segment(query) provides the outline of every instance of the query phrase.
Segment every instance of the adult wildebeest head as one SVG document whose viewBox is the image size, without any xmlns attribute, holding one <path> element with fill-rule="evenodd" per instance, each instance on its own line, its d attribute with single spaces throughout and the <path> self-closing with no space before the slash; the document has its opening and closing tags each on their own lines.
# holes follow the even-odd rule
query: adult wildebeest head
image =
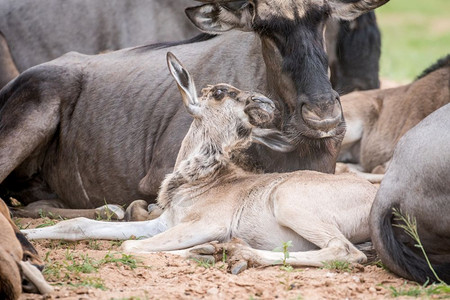
<svg viewBox="0 0 450 300">
<path fill-rule="evenodd" d="M 281 108 L 287 110 L 290 117 L 284 129 L 292 134 L 294 141 L 297 135 L 301 135 L 312 138 L 318 138 L 333 137 L 341 134 L 344 126 L 338 94 L 332 89 L 327 73 L 328 65 L 323 43 L 323 34 L 325 23 L 331 16 L 346 19 L 352 19 L 369 10 L 377 7 L 387 2 L 386 0 L 376 1 L 331 1 L 255 0 L 251 1 L 199 0 L 208 3 L 201 6 L 187 9 L 187 14 L 197 27 L 206 32 L 215 33 L 236 29 L 247 31 L 255 31 L 261 36 L 263 47 L 272 49 L 264 57 L 267 68 L 273 72 L 268 72 L 268 83 L 279 98 L 284 99 L 285 107 Z"/>
</svg>

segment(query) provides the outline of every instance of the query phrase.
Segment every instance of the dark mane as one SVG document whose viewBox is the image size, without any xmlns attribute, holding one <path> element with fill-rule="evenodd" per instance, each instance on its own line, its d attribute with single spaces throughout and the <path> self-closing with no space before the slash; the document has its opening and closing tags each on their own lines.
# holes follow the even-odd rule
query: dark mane
<svg viewBox="0 0 450 300">
<path fill-rule="evenodd" d="M 161 49 L 182 45 L 189 44 L 206 41 L 211 39 L 217 36 L 217 35 L 210 34 L 206 33 L 201 33 L 192 38 L 180 41 L 166 42 L 151 44 L 149 45 L 139 46 L 129 50 L 133 51 L 145 51 Z"/>
<path fill-rule="evenodd" d="M 450 67 L 450 54 L 447 55 L 441 58 L 435 63 L 423 71 L 423 72 L 415 79 L 418 80 L 435 71 L 441 68 L 448 67 Z"/>
</svg>

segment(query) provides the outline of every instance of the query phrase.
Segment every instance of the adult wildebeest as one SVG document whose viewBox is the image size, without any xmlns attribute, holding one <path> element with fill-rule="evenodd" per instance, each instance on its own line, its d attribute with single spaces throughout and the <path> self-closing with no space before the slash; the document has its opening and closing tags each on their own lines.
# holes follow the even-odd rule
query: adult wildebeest
<svg viewBox="0 0 450 300">
<path fill-rule="evenodd" d="M 445 282 L 450 283 L 450 180 L 450 104 L 447 104 L 427 117 L 402 137 L 394 151 L 394 155 L 376 196 L 370 215 L 370 221 L 372 241 L 383 263 L 396 274 L 421 283 L 438 281 L 430 269 L 419 247 L 415 247 L 416 242 L 402 229 L 395 226 L 404 223 L 392 215 L 394 207 L 404 215 L 416 219 L 418 235 L 438 277 Z"/>
<path fill-rule="evenodd" d="M 192 4 L 193 0 L 64 0 L 2 0 L 0 6 L 0 89 L 8 82 L 18 75 L 17 71 L 23 71 L 35 65 L 49 61 L 71 51 L 75 51 L 85 54 L 93 54 L 156 42 L 185 39 L 193 37 L 199 32 L 185 16 L 184 9 Z M 380 53 L 380 34 L 372 11 L 352 21 L 331 21 L 327 23 L 327 50 L 330 56 L 331 80 L 333 85 L 338 92 L 347 92 L 357 89 L 361 90 L 378 88 L 378 64 Z"/>
<path fill-rule="evenodd" d="M 392 89 L 355 92 L 342 97 L 341 101 L 347 126 L 346 134 L 342 143 L 339 160 L 359 164 L 364 172 L 371 173 L 384 173 L 387 165 L 391 159 L 395 148 L 400 138 L 409 130 L 434 111 L 450 102 L 450 55 L 447 55 L 422 73 L 418 79 L 410 84 Z"/>
<path fill-rule="evenodd" d="M 37 266 L 41 268 L 42 263 L 35 249 L 17 228 L 11 219 L 9 211 L 5 203 L 0 198 L 0 299 L 18 299 L 23 289 L 27 292 L 39 292 L 43 294 L 49 293 L 53 290 L 45 281 Z"/>
<path fill-rule="evenodd" d="M 327 60 L 323 45 L 323 26 L 330 16 L 351 18 L 383 4 L 388 0 L 359 1 L 350 3 L 338 0 L 328 1 L 286 1 L 260 0 L 256 1 L 213 1 L 187 10 L 188 15 L 197 26 L 208 32 L 220 32 L 236 29 L 241 30 L 219 36 L 203 42 L 156 49 L 152 46 L 127 49 L 96 56 L 88 56 L 72 53 L 51 62 L 29 69 L 5 87 L 0 93 L 0 182 L 8 193 L 26 204 L 43 199 L 52 199 L 53 203 L 71 208 L 87 208 L 99 206 L 105 203 L 127 204 L 136 199 L 153 201 L 165 175 L 171 172 L 182 140 L 192 119 L 175 99 L 177 89 L 171 85 L 165 66 L 165 54 L 168 48 L 185 57 L 188 66 L 204 85 L 211 80 L 230 83 L 248 90 L 259 90 L 271 95 L 276 101 L 280 112 L 273 125 L 286 133 L 297 148 L 289 153 L 279 153 L 263 147 L 252 147 L 248 153 L 247 166 L 250 170 L 281 171 L 307 169 L 333 173 L 339 148 L 345 129 L 338 94 L 332 89 L 327 74 Z"/>
<path fill-rule="evenodd" d="M 240 238 L 249 245 L 233 242 L 233 259 L 263 265 L 281 263 L 283 254 L 270 251 L 288 240 L 293 241 L 293 250 L 287 262 L 295 266 L 307 265 L 320 266 L 327 261 L 339 259 L 354 262 L 363 262 L 367 257 L 352 244 L 368 241 L 369 237 L 368 216 L 377 189 L 367 181 L 352 175 L 335 175 L 309 171 L 300 171 L 289 173 L 256 174 L 245 171 L 233 162 L 233 156 L 250 145 L 252 140 L 279 151 L 288 151 L 293 147 L 278 130 L 262 128 L 275 117 L 276 108 L 274 102 L 260 94 L 242 91 L 228 84 L 220 84 L 203 89 L 199 100 L 194 83 L 188 72 L 172 55 L 168 53 L 168 64 L 182 94 L 184 106 L 194 119 L 182 143 L 173 172 L 164 179 L 158 197 L 158 205 L 165 210 L 160 217 L 152 221 L 120 223 L 104 222 L 80 218 L 61 222 L 55 226 L 24 231 L 28 238 L 45 238 L 74 240 L 90 238 L 97 239 L 129 239 L 132 235 L 150 238 L 126 241 L 121 245 L 126 252 L 139 252 L 170 251 L 184 249 L 213 241 L 228 242 L 233 238 Z M 213 255 L 216 248 L 212 245 L 203 245 L 197 248 L 176 252 L 183 255 Z"/>
</svg>

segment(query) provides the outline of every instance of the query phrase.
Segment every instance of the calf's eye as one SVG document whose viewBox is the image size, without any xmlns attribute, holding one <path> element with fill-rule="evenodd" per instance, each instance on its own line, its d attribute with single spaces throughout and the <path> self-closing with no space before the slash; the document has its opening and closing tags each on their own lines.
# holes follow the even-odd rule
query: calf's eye
<svg viewBox="0 0 450 300">
<path fill-rule="evenodd" d="M 218 100 L 222 100 L 224 98 L 225 94 L 225 92 L 224 91 L 220 89 L 216 89 L 213 93 L 213 95 L 212 95 L 214 99 Z"/>
</svg>

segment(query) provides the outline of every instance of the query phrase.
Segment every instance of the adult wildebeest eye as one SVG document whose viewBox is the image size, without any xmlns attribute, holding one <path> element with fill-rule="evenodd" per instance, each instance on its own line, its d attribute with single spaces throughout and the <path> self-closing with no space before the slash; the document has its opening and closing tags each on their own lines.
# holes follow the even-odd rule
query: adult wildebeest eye
<svg viewBox="0 0 450 300">
<path fill-rule="evenodd" d="M 226 3 L 221 4 L 221 6 L 228 10 L 233 11 L 237 11 L 242 9 L 249 5 L 249 1 L 248 0 L 245 0 L 241 1 L 234 1 Z"/>
<path fill-rule="evenodd" d="M 213 95 L 212 95 L 215 100 L 219 100 L 219 101 L 223 99 L 225 97 L 226 91 L 225 91 L 221 89 L 215 89 L 213 93 Z"/>
</svg>

